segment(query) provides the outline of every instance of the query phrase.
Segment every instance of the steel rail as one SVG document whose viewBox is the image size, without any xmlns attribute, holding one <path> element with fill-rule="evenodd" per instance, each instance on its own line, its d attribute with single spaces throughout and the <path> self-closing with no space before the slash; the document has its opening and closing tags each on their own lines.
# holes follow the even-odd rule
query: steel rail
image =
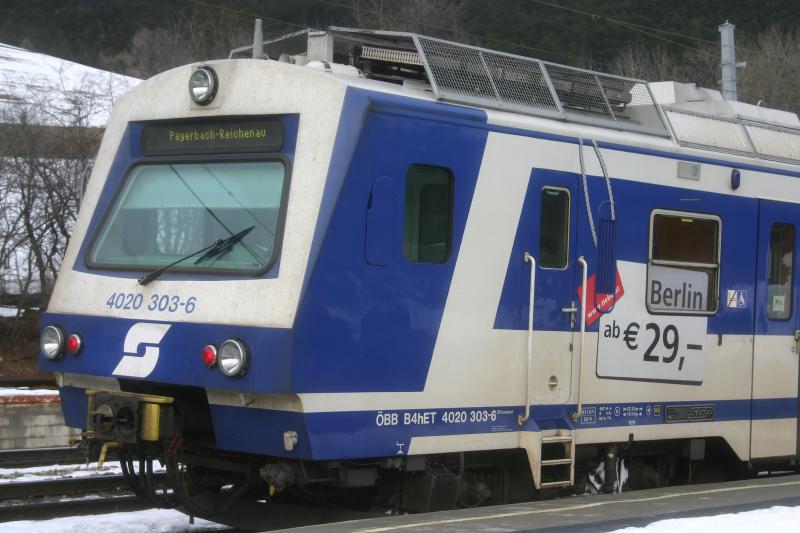
<svg viewBox="0 0 800 533">
<path fill-rule="evenodd" d="M 127 512 L 144 510 L 151 508 L 150 504 L 130 494 L 125 494 L 111 497 L 96 497 L 80 499 L 53 501 L 44 501 L 26 502 L 11 504 L 0 504 L 0 523 L 21 520 L 43 520 L 71 516 L 79 516 L 117 512 Z"/>
<path fill-rule="evenodd" d="M 123 475 L 101 475 L 85 477 L 4 483 L 0 484 L 0 506 L 7 500 L 23 500 L 59 496 L 69 496 L 74 497 L 102 493 L 120 494 L 118 493 L 130 494 L 128 484 Z M 158 482 L 164 479 L 164 474 L 158 474 L 154 476 Z"/>
<path fill-rule="evenodd" d="M 4 468 L 14 468 L 55 465 L 58 464 L 78 464 L 86 462 L 86 455 L 82 450 L 72 447 L 48 447 L 46 448 L 27 448 L 0 450 L 0 466 Z"/>
</svg>

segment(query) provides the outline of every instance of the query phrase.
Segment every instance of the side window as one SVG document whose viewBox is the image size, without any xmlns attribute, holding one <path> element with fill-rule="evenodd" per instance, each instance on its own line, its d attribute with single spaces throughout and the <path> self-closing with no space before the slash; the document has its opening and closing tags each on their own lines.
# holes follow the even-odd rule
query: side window
<svg viewBox="0 0 800 533">
<path fill-rule="evenodd" d="M 792 313 L 793 258 L 795 242 L 795 225 L 784 223 L 774 223 L 771 228 L 768 261 L 767 310 L 767 318 L 773 320 L 788 320 Z"/>
<path fill-rule="evenodd" d="M 648 264 L 646 301 L 647 309 L 652 313 L 675 314 L 715 314 L 718 308 L 718 291 L 720 256 L 721 222 L 719 217 L 690 213 L 655 210 L 651 216 L 649 260 Z"/>
<path fill-rule="evenodd" d="M 423 165 L 412 165 L 408 170 L 406 181 L 403 248 L 406 258 L 411 261 L 425 263 L 445 263 L 449 258 L 451 246 L 453 199 L 453 176 L 447 168 Z"/>
<path fill-rule="evenodd" d="M 544 187 L 541 192 L 541 204 L 539 246 L 538 261 L 541 268 L 565 269 L 568 262 L 570 211 L 570 195 L 568 190 L 554 187 Z"/>
</svg>

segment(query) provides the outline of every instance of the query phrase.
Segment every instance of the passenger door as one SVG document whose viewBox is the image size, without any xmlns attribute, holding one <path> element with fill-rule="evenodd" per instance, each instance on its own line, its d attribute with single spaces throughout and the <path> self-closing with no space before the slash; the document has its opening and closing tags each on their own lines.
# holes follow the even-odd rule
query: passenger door
<svg viewBox="0 0 800 533">
<path fill-rule="evenodd" d="M 532 360 L 530 380 L 534 403 L 565 403 L 569 401 L 572 372 L 573 331 L 579 326 L 578 303 L 576 289 L 579 283 L 579 269 L 576 264 L 577 233 L 576 229 L 579 210 L 578 180 L 573 173 L 534 170 L 528 194 L 532 194 L 533 239 L 530 253 L 536 260 L 535 279 Z"/>
<path fill-rule="evenodd" d="M 795 289 L 796 281 L 798 231 L 800 227 L 800 205 L 761 199 L 759 206 L 758 244 L 752 399 L 751 458 L 794 456 L 800 452 L 800 442 L 798 438 L 798 387 L 800 370 L 796 338 L 800 326 L 798 302 Z M 726 306 L 731 307 L 746 303 L 746 295 L 728 292 Z"/>
</svg>

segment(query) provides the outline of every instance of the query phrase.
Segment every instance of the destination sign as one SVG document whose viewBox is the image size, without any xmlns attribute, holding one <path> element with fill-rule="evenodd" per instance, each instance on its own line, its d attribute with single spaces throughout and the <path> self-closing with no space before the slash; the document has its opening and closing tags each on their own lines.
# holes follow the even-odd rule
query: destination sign
<svg viewBox="0 0 800 533">
<path fill-rule="evenodd" d="M 263 152 L 273 152 L 281 149 L 284 141 L 284 130 L 281 120 L 247 119 L 225 121 L 159 124 L 145 125 L 142 131 L 141 144 L 143 155 L 174 155 Z"/>
<path fill-rule="evenodd" d="M 649 276 L 647 298 L 650 311 L 665 312 L 675 311 L 680 312 L 704 312 L 708 310 L 708 295 L 709 275 L 705 272 L 678 268 L 674 268 L 657 265 L 651 265 L 649 269 Z"/>
</svg>

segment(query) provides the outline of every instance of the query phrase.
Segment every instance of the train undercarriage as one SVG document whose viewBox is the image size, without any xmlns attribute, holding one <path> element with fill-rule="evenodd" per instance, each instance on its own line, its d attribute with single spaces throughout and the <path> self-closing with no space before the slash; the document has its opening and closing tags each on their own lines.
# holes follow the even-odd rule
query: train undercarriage
<svg viewBox="0 0 800 533">
<path fill-rule="evenodd" d="M 118 454 L 123 472 L 133 492 L 156 507 L 177 508 L 191 516 L 202 517 L 244 529 L 264 527 L 264 518 L 285 527 L 370 516 L 424 512 L 520 502 L 557 496 L 638 490 L 663 486 L 728 480 L 748 476 L 753 467 L 738 460 L 723 439 L 702 439 L 611 443 L 576 447 L 574 486 L 535 490 L 526 453 L 523 449 L 380 458 L 355 461 L 302 461 L 223 451 L 216 448 L 207 401 L 203 389 L 170 390 L 171 396 L 156 395 L 128 383 L 128 392 L 87 391 L 89 412 L 87 429 L 80 444 L 92 460 L 104 460 L 112 448 Z"/>
</svg>

